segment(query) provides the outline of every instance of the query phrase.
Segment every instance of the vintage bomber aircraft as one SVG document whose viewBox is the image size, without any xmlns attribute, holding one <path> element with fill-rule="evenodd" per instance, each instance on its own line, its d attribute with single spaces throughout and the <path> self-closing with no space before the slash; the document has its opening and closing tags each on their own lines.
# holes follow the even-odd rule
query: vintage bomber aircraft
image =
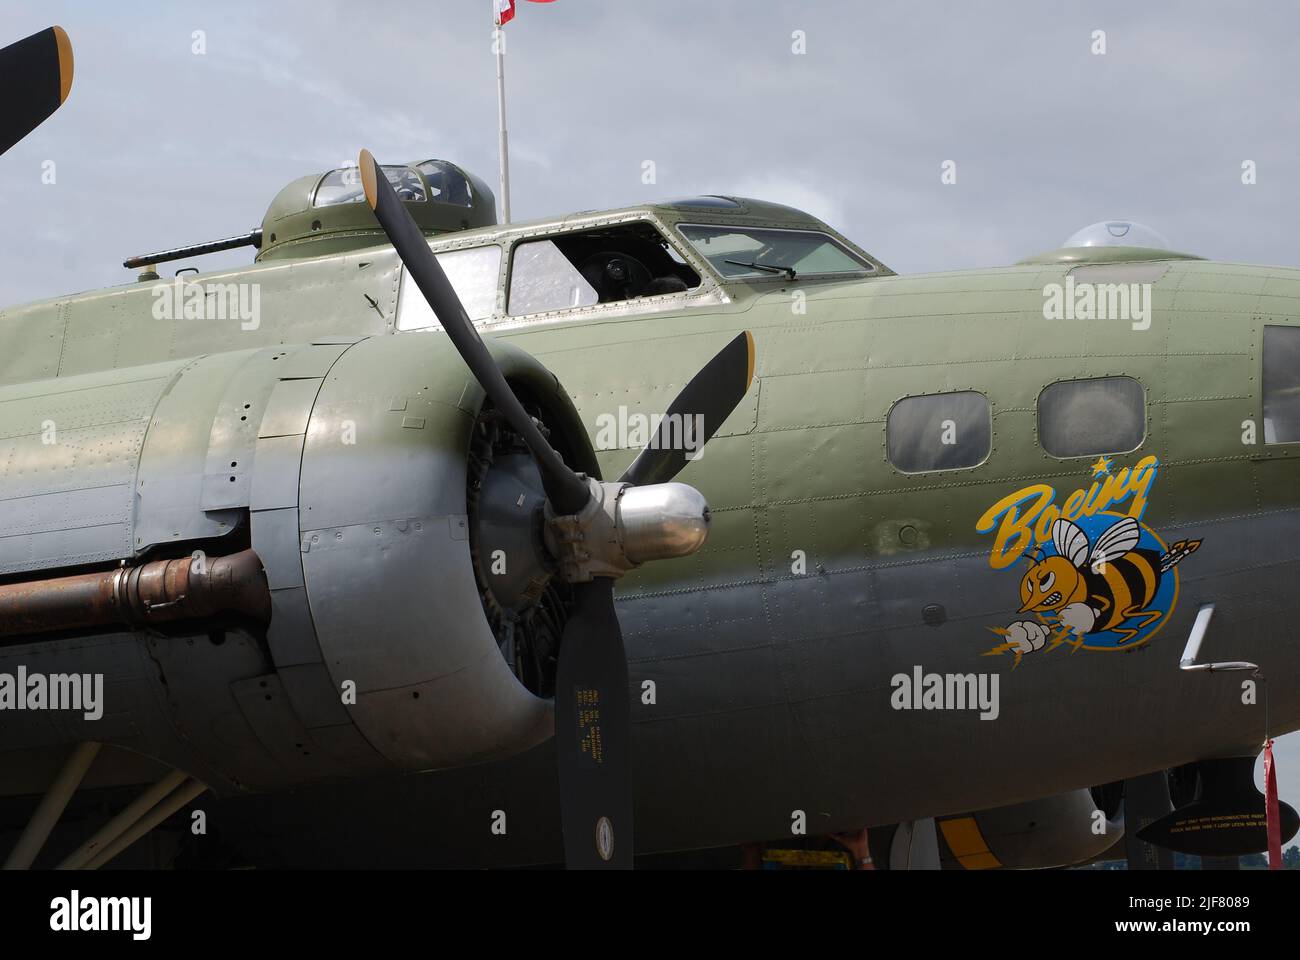
<svg viewBox="0 0 1300 960">
<path fill-rule="evenodd" d="M 189 863 L 627 865 L 632 799 L 638 853 L 679 851 L 876 826 L 872 843 L 897 866 L 922 847 L 947 865 L 1046 866 L 1096 857 L 1123 832 L 1120 797 L 1157 783 L 1142 820 L 1164 813 L 1164 840 L 1192 815 L 1260 804 L 1248 776 L 1262 738 L 1300 727 L 1295 643 L 1300 369 L 1300 270 L 1214 263 L 1153 246 L 1125 223 L 1010 267 L 903 278 L 818 219 L 781 205 L 713 195 L 499 227 L 484 183 L 442 160 L 381 168 L 363 153 L 360 165 L 291 183 L 248 236 L 136 258 L 140 282 L 0 311 L 0 685 L 2 826 L 16 843 L 8 865 L 97 866 L 204 792 L 213 835 L 187 843 Z M 103 675 L 102 711 L 39 710 L 34 676 Z M 251 268 L 162 281 L 155 265 L 242 243 L 259 248 Z M 1253 822 L 1202 851 L 1261 849 L 1262 827 Z M 1265 676 L 1195 669 L 1199 645 Z M 52 107 L 3 120 L 11 144 Z M 46 44 L 43 67 L 66 98 L 68 86 Z"/>
</svg>

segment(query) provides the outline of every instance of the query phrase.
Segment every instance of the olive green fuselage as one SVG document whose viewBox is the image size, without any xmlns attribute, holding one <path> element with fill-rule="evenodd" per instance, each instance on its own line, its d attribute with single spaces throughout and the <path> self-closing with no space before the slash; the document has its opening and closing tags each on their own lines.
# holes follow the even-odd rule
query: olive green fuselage
<svg viewBox="0 0 1300 960">
<path fill-rule="evenodd" d="M 1300 325 L 1300 271 L 1177 259 L 1159 262 L 1146 330 L 1126 320 L 1045 319 L 1045 286 L 1065 282 L 1073 264 L 1053 262 L 921 276 L 813 282 L 780 278 L 721 286 L 713 301 L 490 322 L 483 327 L 542 361 L 574 401 L 608 479 L 630 464 L 636 443 L 602 451 L 609 419 L 661 411 L 696 370 L 739 330 L 753 331 L 759 363 L 751 393 L 680 479 L 702 490 L 714 513 L 709 541 L 696 557 L 646 566 L 618 583 L 617 598 L 628 655 L 633 706 L 638 849 L 651 852 L 787 836 L 798 810 L 815 833 L 1006 804 L 1213 756 L 1252 753 L 1265 735 L 1264 692 L 1244 704 L 1242 676 L 1181 673 L 1177 664 L 1198 607 L 1217 605 L 1202 657 L 1259 662 L 1267 682 L 1271 735 L 1300 727 L 1295 623 L 1300 477 L 1295 445 L 1265 443 L 1261 405 L 1262 336 L 1265 324 Z M 1132 648 L 994 652 L 1018 611 L 1024 563 L 1000 569 L 989 561 L 997 532 L 977 529 L 988 508 L 1023 488 L 1050 486 L 1057 508 L 1093 483 L 1095 456 L 1061 459 L 1044 452 L 1036 429 L 1039 393 L 1057 380 L 1129 376 L 1145 388 L 1146 434 L 1135 451 L 1111 454 L 1110 474 L 1157 457 L 1142 523 L 1165 542 L 1201 539 L 1200 549 L 1177 566 L 1178 599 L 1157 633 Z M 321 258 L 272 262 L 202 282 L 259 284 L 260 322 L 155 318 L 149 283 L 66 298 L 0 312 L 0 387 L 238 350 L 366 337 L 442 337 L 395 330 L 401 268 L 389 247 Z M 412 862 L 524 862 L 555 859 L 559 844 L 549 743 L 520 757 L 471 769 L 362 782 L 237 801 L 233 817 L 280 810 L 328 863 L 384 856 Z M 886 451 L 886 415 L 903 397 L 954 391 L 984 393 L 992 414 L 992 450 L 972 468 L 909 474 L 892 466 Z M 971 709 L 895 709 L 893 677 L 926 673 L 996 676 L 996 717 Z M 427 846 L 407 853 L 397 834 L 405 816 L 422 818 Z M 354 819 L 361 807 L 393 824 L 378 825 L 363 854 Z M 488 815 L 499 806 L 515 817 L 507 837 L 487 838 Z"/>
</svg>

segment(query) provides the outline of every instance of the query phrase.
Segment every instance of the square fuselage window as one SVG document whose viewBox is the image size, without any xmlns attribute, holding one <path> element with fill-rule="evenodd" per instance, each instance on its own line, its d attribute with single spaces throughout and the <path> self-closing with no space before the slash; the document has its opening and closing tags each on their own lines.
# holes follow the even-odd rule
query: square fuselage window
<svg viewBox="0 0 1300 960">
<path fill-rule="evenodd" d="M 1263 372 L 1262 379 L 1264 440 L 1266 444 L 1300 442 L 1300 327 L 1265 325 L 1263 341 Z"/>
<path fill-rule="evenodd" d="M 988 398 L 973 390 L 952 393 L 907 397 L 894 404 L 887 418 L 887 456 L 896 469 L 910 473 L 969 468 L 979 465 L 988 457 L 991 447 L 991 413 Z"/>
<path fill-rule="evenodd" d="M 1130 376 L 1061 381 L 1048 385 L 1039 395 L 1037 407 L 1039 441 L 1045 451 L 1058 459 L 1130 452 L 1140 446 L 1145 436 L 1145 392 L 1141 384 Z"/>
</svg>

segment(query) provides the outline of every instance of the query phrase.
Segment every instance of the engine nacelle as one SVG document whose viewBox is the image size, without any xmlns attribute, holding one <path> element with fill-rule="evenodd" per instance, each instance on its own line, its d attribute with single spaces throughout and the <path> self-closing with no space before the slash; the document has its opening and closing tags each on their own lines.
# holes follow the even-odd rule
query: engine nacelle
<svg viewBox="0 0 1300 960">
<path fill-rule="evenodd" d="M 314 403 L 303 451 L 298 512 L 303 577 L 319 649 L 336 690 L 354 683 L 357 701 L 347 707 L 352 722 L 374 748 L 402 769 L 431 769 L 488 760 L 528 748 L 552 735 L 551 705 L 521 684 L 502 655 L 481 601 L 467 499 L 467 456 L 484 395 L 440 334 L 415 334 L 385 341 L 368 341 L 346 352 L 332 368 Z M 518 352 L 498 350 L 497 357 L 520 391 L 549 407 L 540 419 L 585 443 L 585 435 L 551 375 Z M 527 495 L 517 523 L 524 535 L 532 534 L 532 507 Z M 511 479 L 518 494 L 534 494 L 539 488 L 527 474 Z"/>
<path fill-rule="evenodd" d="M 0 729 L 0 751 L 43 749 L 90 739 L 141 753 L 191 774 L 220 792 L 269 788 L 380 772 L 434 769 L 485 761 L 526 750 L 553 733 L 545 667 L 523 670 L 514 644 L 503 657 L 500 634 L 529 637 L 531 612 L 549 603 L 547 623 L 563 617 L 562 601 L 538 561 L 522 561 L 524 581 L 506 610 L 491 596 L 482 554 L 515 560 L 540 540 L 541 499 L 535 469 L 508 455 L 514 441 L 485 410 L 483 392 L 443 334 L 436 332 L 252 350 L 44 381 L 0 394 L 0 414 L 31 421 L 12 458 L 26 476 L 6 479 L 7 510 L 0 514 L 0 578 L 39 593 L 60 577 L 107 578 L 116 569 L 152 563 L 169 577 L 129 621 L 116 620 L 44 636 L 8 633 L 0 650 L 0 673 L 103 675 L 103 717 L 48 710 L 9 713 Z M 184 593 L 184 565 L 158 561 L 196 556 L 209 561 L 252 549 L 264 569 L 269 621 L 236 609 L 175 623 L 185 612 L 163 608 Z M 595 458 L 572 404 L 544 366 L 511 346 L 491 345 L 498 364 L 573 468 L 596 476 Z M 41 440 L 46 420 L 58 431 L 53 444 Z M 118 572 L 113 584 L 134 582 Z"/>
</svg>

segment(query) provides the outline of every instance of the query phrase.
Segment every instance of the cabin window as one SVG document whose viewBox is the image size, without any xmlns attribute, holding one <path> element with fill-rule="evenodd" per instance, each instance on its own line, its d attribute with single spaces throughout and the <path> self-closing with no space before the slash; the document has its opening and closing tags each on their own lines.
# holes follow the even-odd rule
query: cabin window
<svg viewBox="0 0 1300 960">
<path fill-rule="evenodd" d="M 496 245 L 437 252 L 436 256 L 472 322 L 491 318 L 495 312 L 501 260 L 501 248 Z M 398 304 L 397 329 L 402 331 L 420 329 L 441 328 L 439 323 L 408 270 L 403 268 Z"/>
<path fill-rule="evenodd" d="M 888 460 L 899 470 L 910 473 L 967 468 L 977 466 L 987 458 L 991 449 L 991 410 L 987 397 L 973 390 L 949 393 L 910 397 L 898 401 L 889 411 L 886 430 Z"/>
<path fill-rule="evenodd" d="M 1060 381 L 1044 388 L 1038 398 L 1037 411 L 1039 440 L 1044 450 L 1055 457 L 1065 458 L 1129 452 L 1141 445 L 1146 433 L 1145 393 L 1141 384 L 1131 377 L 1118 376 L 1092 379 Z"/>
<path fill-rule="evenodd" d="M 1265 325 L 1263 341 L 1263 378 L 1262 382 L 1263 402 L 1264 441 L 1268 444 L 1300 442 L 1300 327 Z"/>
<path fill-rule="evenodd" d="M 682 293 L 700 286 L 700 278 L 650 222 L 641 221 L 607 226 L 517 243 L 513 251 L 509 284 L 508 313 L 519 316 Z"/>
</svg>

